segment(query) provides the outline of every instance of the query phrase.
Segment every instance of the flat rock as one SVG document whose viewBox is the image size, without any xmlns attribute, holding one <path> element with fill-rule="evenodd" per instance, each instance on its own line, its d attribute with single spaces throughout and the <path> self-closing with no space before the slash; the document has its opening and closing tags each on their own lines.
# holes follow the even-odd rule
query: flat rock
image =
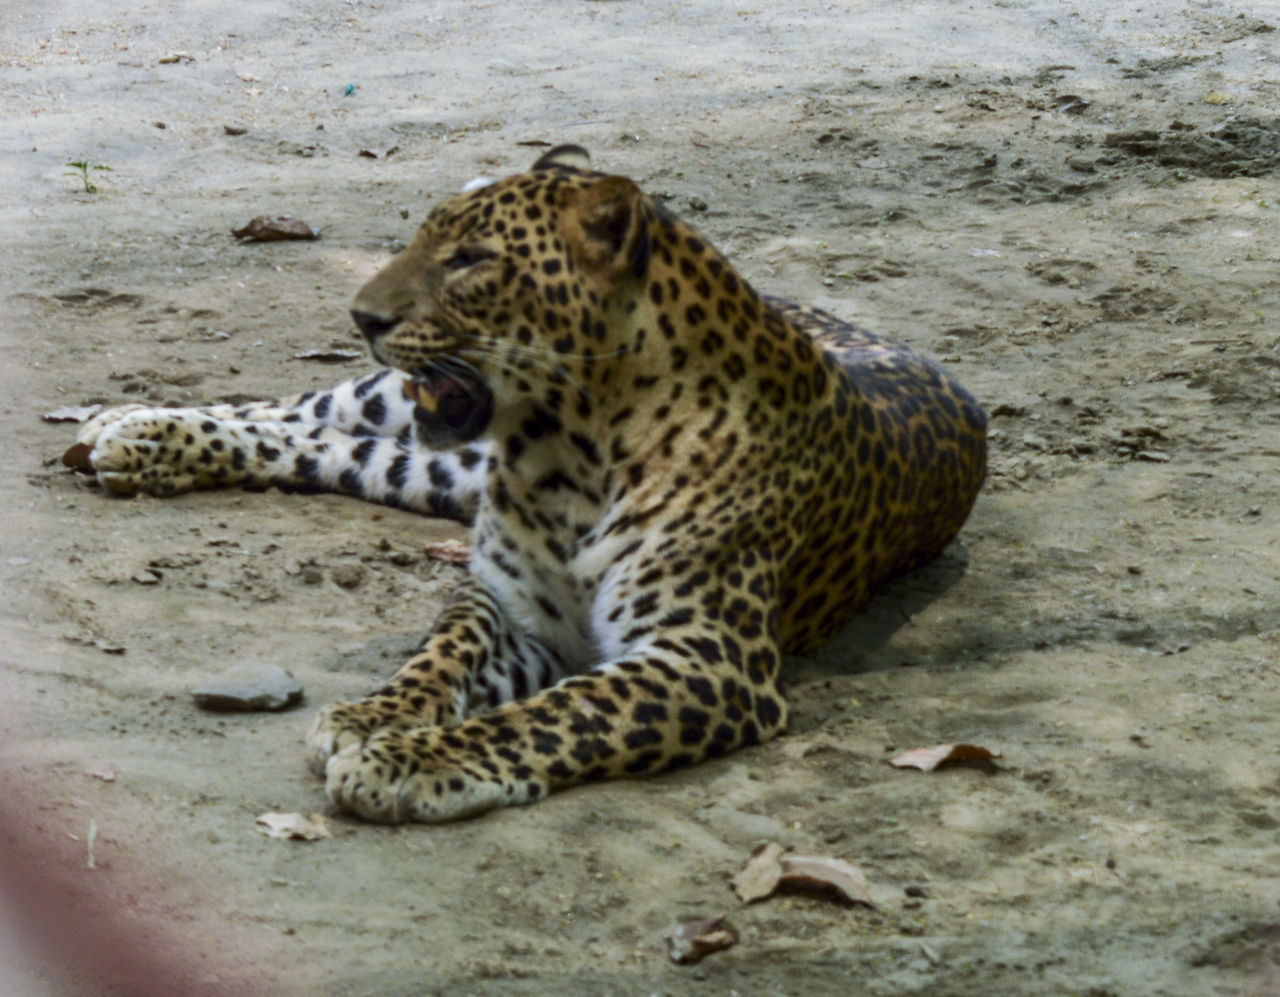
<svg viewBox="0 0 1280 997">
<path fill-rule="evenodd" d="M 303 697 L 303 689 L 296 679 L 279 666 L 267 663 L 245 663 L 230 668 L 193 691 L 194 702 L 203 709 L 222 712 L 241 711 L 279 711 L 300 703 Z"/>
</svg>

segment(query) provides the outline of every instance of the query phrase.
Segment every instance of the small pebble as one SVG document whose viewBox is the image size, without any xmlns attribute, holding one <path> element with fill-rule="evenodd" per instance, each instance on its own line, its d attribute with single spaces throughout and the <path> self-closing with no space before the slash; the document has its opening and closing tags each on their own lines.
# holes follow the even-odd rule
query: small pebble
<svg viewBox="0 0 1280 997">
<path fill-rule="evenodd" d="M 241 711 L 278 711 L 300 703 L 303 696 L 302 686 L 287 672 L 275 664 L 250 662 L 235 666 L 207 682 L 192 692 L 195 703 L 203 709 L 222 712 Z"/>
<path fill-rule="evenodd" d="M 365 579 L 367 572 L 363 566 L 358 564 L 344 564 L 331 569 L 330 575 L 335 584 L 344 589 L 353 590 L 359 587 Z"/>
</svg>

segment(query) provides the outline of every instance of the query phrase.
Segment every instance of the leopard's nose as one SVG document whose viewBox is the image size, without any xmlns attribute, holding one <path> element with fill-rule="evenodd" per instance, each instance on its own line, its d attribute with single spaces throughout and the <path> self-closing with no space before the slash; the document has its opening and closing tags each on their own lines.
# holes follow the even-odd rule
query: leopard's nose
<svg viewBox="0 0 1280 997">
<path fill-rule="evenodd" d="M 380 337 L 388 333 L 399 324 L 400 318 L 389 318 L 353 308 L 351 314 L 355 323 L 371 343 Z"/>
</svg>

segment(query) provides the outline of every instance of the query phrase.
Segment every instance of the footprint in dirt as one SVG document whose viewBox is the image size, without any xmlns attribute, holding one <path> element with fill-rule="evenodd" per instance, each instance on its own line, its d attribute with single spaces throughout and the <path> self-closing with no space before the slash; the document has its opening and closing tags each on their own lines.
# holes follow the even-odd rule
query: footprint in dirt
<svg viewBox="0 0 1280 997">
<path fill-rule="evenodd" d="M 141 296 L 133 293 L 113 292 L 107 289 L 94 287 L 85 287 L 62 293 L 53 295 L 53 299 L 64 305 L 84 308 L 92 312 L 108 308 L 125 307 L 135 308 L 140 306 L 143 300 Z"/>
<path fill-rule="evenodd" d="M 1150 159 L 1162 166 L 1183 170 L 1199 176 L 1218 178 L 1239 176 L 1260 177 L 1280 170 L 1280 120 L 1267 122 L 1257 119 L 1227 120 L 1204 129 L 1175 120 L 1164 130 L 1138 129 L 1109 133 L 1102 138 L 1104 146 L 1141 159 Z"/>
</svg>

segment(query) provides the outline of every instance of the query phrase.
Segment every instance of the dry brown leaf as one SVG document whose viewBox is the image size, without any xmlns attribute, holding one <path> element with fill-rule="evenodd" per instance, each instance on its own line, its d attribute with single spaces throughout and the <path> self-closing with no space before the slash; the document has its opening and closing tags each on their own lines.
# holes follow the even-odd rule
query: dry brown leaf
<svg viewBox="0 0 1280 997">
<path fill-rule="evenodd" d="M 819 892 L 832 894 L 848 903 L 860 903 L 874 908 L 865 876 L 858 867 L 837 858 L 786 855 L 781 858 L 782 873 L 777 886 L 804 892 Z"/>
<path fill-rule="evenodd" d="M 424 545 L 424 551 L 429 558 L 455 564 L 467 565 L 474 554 L 474 548 L 470 544 L 454 539 L 447 539 L 442 541 L 431 542 Z"/>
<path fill-rule="evenodd" d="M 393 140 L 389 140 L 373 147 L 360 149 L 357 155 L 367 158 L 380 159 L 385 158 L 393 154 L 399 150 L 398 144 Z"/>
<path fill-rule="evenodd" d="M 754 849 L 746 865 L 731 881 L 731 886 L 741 901 L 746 903 L 765 898 L 774 892 L 783 873 L 781 858 L 785 849 L 775 842 L 769 842 Z"/>
<path fill-rule="evenodd" d="M 889 764 L 899 768 L 914 768 L 924 771 L 931 771 L 946 763 L 973 761 L 985 761 L 1001 757 L 1000 751 L 973 744 L 943 744 L 932 747 L 922 747 L 905 752 L 889 760 Z"/>
<path fill-rule="evenodd" d="M 316 812 L 307 817 L 297 813 L 285 813 L 269 812 L 258 816 L 255 823 L 255 829 L 269 837 L 287 840 L 313 841 L 331 837 L 324 816 Z"/>
<path fill-rule="evenodd" d="M 87 406 L 67 406 L 43 414 L 42 419 L 47 422 L 85 422 L 98 413 L 103 407 L 99 404 Z"/>
<path fill-rule="evenodd" d="M 312 240 L 320 238 L 320 231 L 302 220 L 285 216 L 264 216 L 256 216 L 242 228 L 231 230 L 235 237 L 250 242 L 291 240 Z"/>
<path fill-rule="evenodd" d="M 92 474 L 94 470 L 89 458 L 93 448 L 89 444 L 77 443 L 70 446 L 64 453 L 62 457 L 63 465 L 78 471 Z"/>
<path fill-rule="evenodd" d="M 365 355 L 363 351 L 337 348 L 329 349 L 316 349 L 295 353 L 292 359 L 328 363 L 334 363 L 347 362 L 363 358 Z"/>
<path fill-rule="evenodd" d="M 832 857 L 802 856 L 785 853 L 783 847 L 775 841 L 756 847 L 742 871 L 731 880 L 732 887 L 742 901 L 748 903 L 768 897 L 781 888 L 790 891 L 833 895 L 845 901 L 874 907 L 865 876 L 855 865 Z"/>
<path fill-rule="evenodd" d="M 1080 114 L 1091 105 L 1091 101 L 1081 96 L 1073 94 L 1064 94 L 1054 98 L 1050 105 L 1053 110 L 1063 113 L 1072 114 Z"/>
<path fill-rule="evenodd" d="M 667 939 L 669 956 L 673 962 L 680 964 L 696 963 L 710 953 L 731 947 L 739 940 L 739 933 L 729 924 L 723 915 L 703 920 L 688 922 L 676 929 Z"/>
</svg>

